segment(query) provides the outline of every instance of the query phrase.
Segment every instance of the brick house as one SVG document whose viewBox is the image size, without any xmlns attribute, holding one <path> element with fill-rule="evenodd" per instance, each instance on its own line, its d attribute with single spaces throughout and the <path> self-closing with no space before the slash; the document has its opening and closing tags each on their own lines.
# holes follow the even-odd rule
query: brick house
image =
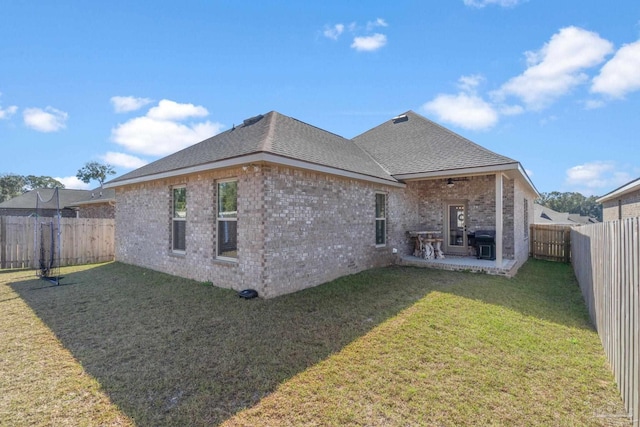
<svg viewBox="0 0 640 427">
<path fill-rule="evenodd" d="M 115 218 L 115 189 L 104 189 L 99 187 L 88 192 L 87 197 L 69 205 L 68 208 L 75 209 L 77 218 Z"/>
<path fill-rule="evenodd" d="M 597 200 L 598 203 L 602 204 L 603 210 L 603 221 L 611 221 L 635 217 L 640 217 L 640 177 L 608 193 Z"/>
<path fill-rule="evenodd" d="M 468 233 L 481 228 L 495 231 L 495 264 L 510 260 L 516 269 L 528 258 L 528 229 L 533 220 L 533 202 L 538 194 L 519 162 L 492 152 L 410 111 L 350 140 L 273 111 L 247 120 L 243 124 L 110 181 L 104 187 L 116 190 L 116 260 L 237 290 L 252 288 L 267 298 L 293 292 L 369 268 L 393 264 L 401 256 L 411 254 L 413 242 L 407 232 L 411 230 L 438 230 L 443 236 L 446 255 L 468 255 Z"/>
</svg>

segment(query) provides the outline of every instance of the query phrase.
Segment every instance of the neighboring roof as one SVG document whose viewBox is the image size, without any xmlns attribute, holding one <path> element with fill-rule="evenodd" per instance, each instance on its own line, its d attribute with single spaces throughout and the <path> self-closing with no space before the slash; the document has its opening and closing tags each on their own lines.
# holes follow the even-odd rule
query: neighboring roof
<svg viewBox="0 0 640 427">
<path fill-rule="evenodd" d="M 21 195 L 0 203 L 0 208 L 29 209 L 36 209 L 36 201 L 39 193 L 41 201 L 46 202 L 53 197 L 55 189 L 35 189 Z M 59 206 L 61 209 L 82 200 L 87 199 L 90 195 L 90 190 L 58 189 L 59 193 Z M 50 203 L 47 203 L 47 207 L 54 206 Z"/>
<path fill-rule="evenodd" d="M 569 220 L 579 224 L 591 224 L 601 222 L 596 218 L 579 214 L 571 214 L 571 212 L 568 216 Z"/>
<path fill-rule="evenodd" d="M 570 214 L 566 212 L 562 213 L 536 203 L 534 205 L 534 224 L 565 225 L 575 226 L 600 222 L 597 219 L 579 214 Z"/>
<path fill-rule="evenodd" d="M 98 187 L 92 190 L 90 190 L 85 198 L 76 202 L 66 205 L 66 207 L 73 207 L 89 205 L 103 203 L 111 203 L 115 202 L 115 189 L 111 188 L 110 189 L 106 189 Z"/>
<path fill-rule="evenodd" d="M 603 203 L 610 200 L 617 199 L 626 194 L 636 191 L 640 190 L 640 178 L 637 178 L 608 193 L 596 200 L 597 203 Z"/>
<path fill-rule="evenodd" d="M 379 161 L 382 165 L 391 175 L 396 176 L 434 172 L 453 171 L 492 166 L 517 165 L 517 161 L 490 151 L 412 111 L 408 111 L 354 138 L 354 142 Z"/>
<path fill-rule="evenodd" d="M 350 140 L 273 111 L 269 113 L 245 120 L 243 124 L 121 176 L 106 184 L 106 188 L 112 188 L 121 184 L 151 179 L 168 174 L 178 175 L 195 171 L 242 164 L 264 160 L 286 163 L 286 159 L 311 165 L 315 165 L 353 173 L 393 183 L 398 183 L 382 167 Z M 263 153 L 267 156 L 255 156 Z"/>
</svg>

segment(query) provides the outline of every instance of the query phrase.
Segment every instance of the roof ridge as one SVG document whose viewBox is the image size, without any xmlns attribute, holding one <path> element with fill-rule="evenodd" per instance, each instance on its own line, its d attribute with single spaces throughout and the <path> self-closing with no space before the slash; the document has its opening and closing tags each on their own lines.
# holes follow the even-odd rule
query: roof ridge
<svg viewBox="0 0 640 427">
<path fill-rule="evenodd" d="M 393 178 L 393 176 L 390 170 L 381 163 L 367 150 L 361 146 L 355 141 L 355 137 L 351 139 L 348 140 L 355 146 L 363 153 L 367 156 L 375 163 L 387 174 L 391 177 Z"/>
<path fill-rule="evenodd" d="M 261 146 L 261 150 L 267 152 L 271 152 L 273 148 L 273 143 L 275 131 L 275 124 L 278 118 L 281 114 L 273 110 L 264 115 L 268 117 L 269 123 L 268 127 L 267 134 L 262 142 Z"/>
</svg>

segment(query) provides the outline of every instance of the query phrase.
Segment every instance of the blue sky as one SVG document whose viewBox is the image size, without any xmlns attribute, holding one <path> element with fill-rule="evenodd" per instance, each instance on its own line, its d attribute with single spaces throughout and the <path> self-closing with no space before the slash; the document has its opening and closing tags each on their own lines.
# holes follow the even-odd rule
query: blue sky
<svg viewBox="0 0 640 427">
<path fill-rule="evenodd" d="M 346 137 L 351 138 L 407 110 L 413 110 L 491 150 L 521 162 L 540 192 L 578 191 L 586 195 L 602 195 L 640 175 L 640 1 L 603 2 L 531 0 L 368 1 L 276 2 L 225 1 L 135 2 L 113 0 L 109 2 L 31 1 L 3 1 L 0 17 L 0 173 L 55 176 L 69 188 L 88 188 L 74 176 L 87 161 L 113 164 L 118 175 L 232 127 L 247 118 L 274 110 Z"/>
</svg>

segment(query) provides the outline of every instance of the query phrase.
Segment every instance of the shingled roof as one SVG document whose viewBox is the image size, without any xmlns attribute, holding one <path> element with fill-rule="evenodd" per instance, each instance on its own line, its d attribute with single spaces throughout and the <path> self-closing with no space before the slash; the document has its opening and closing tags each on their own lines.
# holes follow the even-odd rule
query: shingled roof
<svg viewBox="0 0 640 427">
<path fill-rule="evenodd" d="M 49 201 L 54 195 L 55 189 L 45 188 L 47 189 L 40 189 L 32 190 L 3 202 L 0 204 L 0 208 L 25 209 L 36 209 L 37 199 L 39 194 L 41 201 Z M 91 193 L 89 190 L 67 189 L 58 189 L 59 193 L 59 207 L 63 208 L 67 206 L 72 205 L 77 202 L 89 198 Z M 53 200 L 47 207 L 54 206 Z"/>
<path fill-rule="evenodd" d="M 282 164 L 395 185 L 404 185 L 403 180 L 415 178 L 419 179 L 449 174 L 490 173 L 500 171 L 518 171 L 531 186 L 535 190 L 517 161 L 490 151 L 412 111 L 400 115 L 350 140 L 282 114 L 274 111 L 245 120 L 242 124 L 119 177 L 105 184 L 106 189 L 128 184 L 197 172 L 260 162 Z"/>
<path fill-rule="evenodd" d="M 212 169 L 226 165 L 241 164 L 250 160 L 264 160 L 264 158 L 249 155 L 263 154 L 276 155 L 275 159 L 286 159 L 321 166 L 396 183 L 397 181 L 366 153 L 350 140 L 274 111 L 245 120 L 242 125 L 240 125 L 119 177 L 109 182 L 106 187 L 113 187 L 120 183 L 124 183 L 169 173 L 178 174 L 207 168 Z"/>
<path fill-rule="evenodd" d="M 476 168 L 485 168 L 489 166 L 518 165 L 517 161 L 490 151 L 412 111 L 408 111 L 354 138 L 353 141 L 376 159 L 391 175 L 396 176 L 444 171 L 466 170 Z"/>
</svg>

